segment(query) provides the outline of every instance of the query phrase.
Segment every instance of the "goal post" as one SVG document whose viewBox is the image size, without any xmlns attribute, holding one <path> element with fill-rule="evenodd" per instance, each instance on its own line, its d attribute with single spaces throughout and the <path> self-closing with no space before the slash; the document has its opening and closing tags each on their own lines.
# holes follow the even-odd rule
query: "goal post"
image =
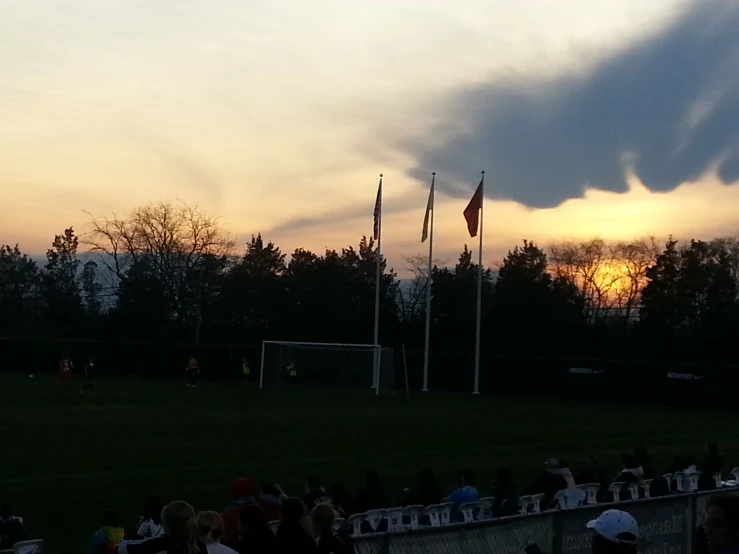
<svg viewBox="0 0 739 554">
<path fill-rule="evenodd" d="M 259 383 L 260 388 L 269 388 L 299 386 L 315 386 L 329 388 L 353 388 L 371 390 L 375 392 L 395 390 L 395 379 L 393 361 L 394 356 L 392 348 L 384 348 L 379 345 L 363 344 L 274 341 L 263 341 L 262 346 Z"/>
</svg>

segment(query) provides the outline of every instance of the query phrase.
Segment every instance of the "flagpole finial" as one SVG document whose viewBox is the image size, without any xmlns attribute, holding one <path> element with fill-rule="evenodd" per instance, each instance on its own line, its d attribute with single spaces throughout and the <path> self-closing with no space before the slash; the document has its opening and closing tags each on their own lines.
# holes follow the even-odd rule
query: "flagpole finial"
<svg viewBox="0 0 739 554">
<path fill-rule="evenodd" d="M 485 170 L 482 170 L 481 173 L 483 176 L 485 174 Z"/>
<path fill-rule="evenodd" d="M 383 176 L 382 172 L 379 176 L 380 176 L 381 179 Z"/>
<path fill-rule="evenodd" d="M 436 174 L 436 173 L 434 170 L 432 173 L 432 176 L 435 176 Z"/>
</svg>

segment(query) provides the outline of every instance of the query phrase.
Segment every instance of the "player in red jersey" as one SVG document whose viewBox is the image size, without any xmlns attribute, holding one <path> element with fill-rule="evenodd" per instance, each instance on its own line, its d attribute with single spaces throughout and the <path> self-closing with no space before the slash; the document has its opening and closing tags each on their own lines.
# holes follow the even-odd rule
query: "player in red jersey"
<svg viewBox="0 0 739 554">
<path fill-rule="evenodd" d="M 68 395 L 70 391 L 71 385 L 73 367 L 73 363 L 68 355 L 64 354 L 59 363 L 59 395 L 61 395 L 63 391 Z"/>
</svg>

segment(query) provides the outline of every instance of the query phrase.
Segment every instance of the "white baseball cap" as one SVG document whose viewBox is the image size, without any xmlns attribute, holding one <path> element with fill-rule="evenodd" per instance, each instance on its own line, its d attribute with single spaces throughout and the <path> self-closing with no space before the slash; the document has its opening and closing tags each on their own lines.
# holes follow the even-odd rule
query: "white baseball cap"
<svg viewBox="0 0 739 554">
<path fill-rule="evenodd" d="M 639 537 L 639 529 L 638 524 L 634 518 L 626 512 L 612 509 L 604 512 L 596 519 L 588 522 L 586 527 L 593 530 L 602 537 L 614 543 L 634 545 Z"/>
</svg>

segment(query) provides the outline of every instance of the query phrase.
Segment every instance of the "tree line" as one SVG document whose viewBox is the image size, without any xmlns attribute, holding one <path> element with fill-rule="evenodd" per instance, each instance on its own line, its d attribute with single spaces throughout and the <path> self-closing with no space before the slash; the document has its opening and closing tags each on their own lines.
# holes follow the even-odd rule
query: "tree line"
<svg viewBox="0 0 739 554">
<path fill-rule="evenodd" d="M 377 251 L 373 240 L 362 236 L 357 246 L 316 253 L 300 248 L 287 256 L 278 246 L 256 234 L 242 251 L 216 218 L 193 207 L 162 202 L 139 208 L 122 217 L 88 218 L 92 231 L 81 239 L 71 227 L 54 237 L 42 266 L 16 246 L 0 245 L 0 336 L 83 338 L 100 340 L 258 345 L 263 340 L 368 343 L 372 339 Z M 735 238 L 681 241 L 670 239 L 663 245 L 650 238 L 611 244 L 599 239 L 553 243 L 546 250 L 528 239 L 511 249 L 498 266 L 483 269 L 483 353 L 519 356 L 650 359 L 733 364 L 738 314 L 739 240 Z M 453 268 L 437 262 L 432 269 L 431 352 L 472 353 L 474 344 L 477 267 L 466 245 Z M 406 259 L 410 278 L 402 279 L 381 260 L 381 341 L 384 345 L 423 349 L 428 278 L 425 258 Z"/>
</svg>

